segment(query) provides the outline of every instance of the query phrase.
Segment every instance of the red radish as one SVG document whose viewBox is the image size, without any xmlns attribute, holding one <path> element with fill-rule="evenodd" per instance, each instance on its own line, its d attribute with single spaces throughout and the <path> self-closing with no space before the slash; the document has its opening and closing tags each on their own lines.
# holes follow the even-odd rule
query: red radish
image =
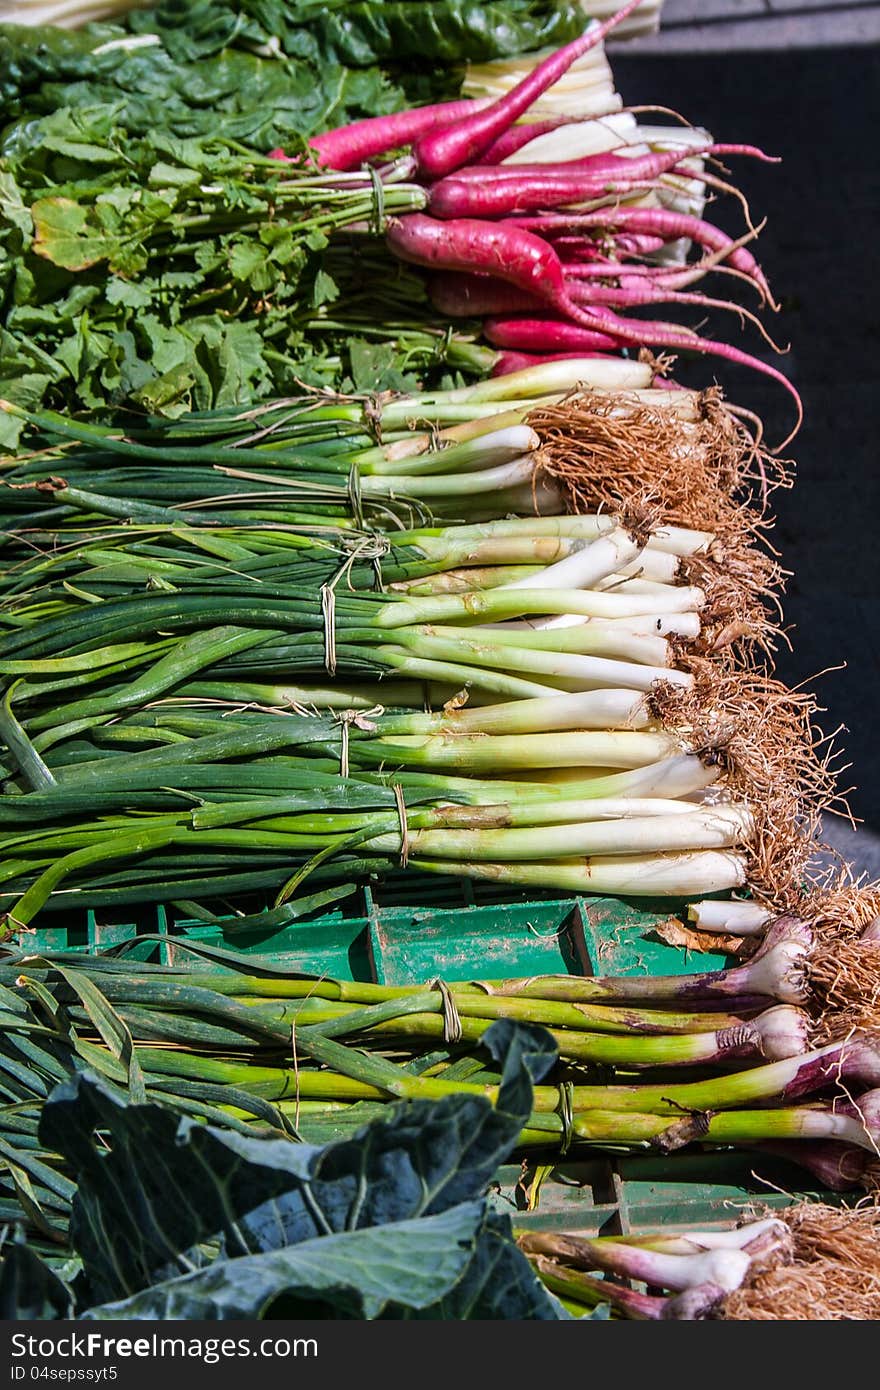
<svg viewBox="0 0 880 1390">
<path fill-rule="evenodd" d="M 562 259 L 586 261 L 612 254 L 619 260 L 629 257 L 642 257 L 652 255 L 666 246 L 665 238 L 630 235 L 605 236 L 594 240 L 587 237 L 570 234 L 563 230 L 557 235 L 550 226 L 546 233 L 546 239 L 552 242 Z"/>
<path fill-rule="evenodd" d="M 564 75 L 575 61 L 602 41 L 608 33 L 638 7 L 642 0 L 629 0 L 618 12 L 602 24 L 591 27 L 582 35 L 541 62 L 515 87 L 485 109 L 463 119 L 451 128 L 427 134 L 416 142 L 415 150 L 419 171 L 428 178 L 437 179 L 466 163 L 473 163 L 534 104 L 543 93 Z"/>
<path fill-rule="evenodd" d="M 663 266 L 649 266 L 596 257 L 597 259 L 584 262 L 564 261 L 564 273 L 568 279 L 619 279 L 624 275 L 634 278 L 649 280 L 669 274 L 678 274 L 677 268 Z"/>
<path fill-rule="evenodd" d="M 635 256 L 653 255 L 664 247 L 665 243 L 664 237 L 632 234 L 633 235 L 619 235 L 614 238 L 615 252 L 618 256 L 630 255 Z"/>
<path fill-rule="evenodd" d="M 520 314 L 541 315 L 545 305 L 541 299 L 491 276 L 446 272 L 432 277 L 429 288 L 431 302 L 440 313 L 453 318 Z M 737 313 L 753 322 L 768 342 L 775 347 L 758 319 L 739 305 L 700 294 L 681 292 L 649 276 L 620 273 L 620 267 L 612 263 L 594 267 L 599 277 L 617 280 L 616 284 L 585 283 L 582 279 L 568 286 L 572 299 L 588 308 L 593 305 L 628 308 L 657 303 L 681 303 L 706 308 L 718 308 Z"/>
<path fill-rule="evenodd" d="M 435 270 L 453 270 L 492 275 L 539 298 L 554 310 L 590 327 L 592 322 L 570 297 L 564 278 L 562 265 L 552 247 L 538 237 L 509 225 L 470 219 L 445 222 L 417 212 L 400 218 L 390 218 L 386 233 L 386 242 L 390 250 L 404 260 Z"/>
<path fill-rule="evenodd" d="M 488 147 L 484 152 L 479 162 L 486 165 L 500 165 L 503 160 L 514 154 L 540 136 L 570 124 L 584 124 L 582 116 L 560 116 L 551 119 L 514 125 Z"/>
<path fill-rule="evenodd" d="M 553 245 L 562 260 L 566 262 L 571 261 L 584 262 L 594 260 L 606 261 L 606 248 L 600 245 L 599 240 L 591 240 L 585 237 L 580 237 L 564 235 L 559 237 L 548 235 L 546 239 Z"/>
<path fill-rule="evenodd" d="M 657 182 L 623 178 L 615 182 L 593 178 L 580 172 L 562 171 L 556 166 L 549 166 L 539 173 L 509 177 L 492 177 L 488 169 L 482 179 L 460 178 L 455 174 L 433 185 L 428 191 L 428 207 L 432 215 L 446 220 L 475 217 L 485 220 L 513 217 L 542 209 L 550 209 L 606 198 L 609 194 L 654 189 Z"/>
<path fill-rule="evenodd" d="M 542 311 L 544 300 L 493 276 L 468 274 L 459 272 L 445 272 L 431 277 L 429 288 L 431 303 L 441 314 L 451 317 L 481 317 L 488 314 L 510 314 Z"/>
<path fill-rule="evenodd" d="M 465 99 L 421 107 L 393 114 L 366 119 L 322 133 L 307 142 L 325 167 L 339 171 L 358 169 L 366 160 L 410 144 L 430 132 L 443 130 L 486 107 L 487 99 Z M 282 151 L 271 151 L 273 157 L 287 158 Z"/>
<path fill-rule="evenodd" d="M 629 157 L 604 154 L 553 164 L 524 164 L 501 166 L 468 165 L 434 184 L 429 191 L 429 207 L 432 214 L 441 217 L 500 217 L 542 208 L 554 208 L 641 186 L 649 187 L 688 159 L 712 153 L 751 154 L 766 160 L 761 151 L 751 146 L 718 145 L 706 144 Z"/>
<path fill-rule="evenodd" d="M 686 160 L 710 155 L 735 154 L 754 157 L 770 163 L 770 157 L 753 145 L 707 144 L 699 145 L 679 145 L 676 149 L 655 151 L 647 154 L 626 156 L 605 152 L 562 161 L 512 164 L 508 165 L 483 163 L 464 166 L 447 177 L 451 179 L 484 182 L 487 178 L 511 180 L 549 173 L 575 174 L 581 171 L 604 182 L 607 179 L 654 179 Z M 435 185 L 440 189 L 447 180 L 443 179 Z"/>
<path fill-rule="evenodd" d="M 784 386 L 795 402 L 797 414 L 795 428 L 778 447 L 783 449 L 799 430 L 803 416 L 802 402 L 794 385 L 776 368 L 729 344 L 701 337 L 690 329 L 670 323 L 637 319 L 625 320 L 611 311 L 595 306 L 575 324 L 549 319 L 488 319 L 483 324 L 484 335 L 494 346 L 539 351 L 553 351 L 563 348 L 592 350 L 600 345 L 594 341 L 596 333 L 605 333 L 617 340 L 619 346 L 650 346 L 721 357 L 769 376 Z M 585 331 L 578 326 L 585 321 L 592 326 Z"/>
<path fill-rule="evenodd" d="M 530 354 L 511 351 L 500 351 L 490 373 L 493 378 L 540 366 L 548 362 L 561 360 L 596 359 L 604 359 L 618 356 L 618 354 L 601 352 L 575 353 Z"/>
<path fill-rule="evenodd" d="M 573 229 L 592 227 L 663 237 L 665 241 L 687 238 L 713 251 L 726 252 L 729 264 L 742 272 L 755 282 L 772 306 L 774 301 L 765 277 L 751 253 L 711 224 L 691 215 L 660 208 L 614 207 L 577 214 L 549 214 L 545 217 L 513 218 L 506 224 L 543 235 L 549 227 Z"/>
<path fill-rule="evenodd" d="M 612 352 L 620 346 L 610 334 L 589 330 L 560 318 L 498 317 L 492 316 L 483 321 L 483 335 L 493 346 L 531 353 L 547 353 L 563 356 L 581 356 L 595 351 Z"/>
<path fill-rule="evenodd" d="M 673 303 L 690 305 L 707 309 L 719 309 L 739 315 L 741 323 L 747 320 L 755 326 L 769 345 L 777 352 L 783 351 L 774 341 L 758 318 L 744 307 L 731 301 L 708 296 L 701 293 L 673 289 L 670 282 L 643 276 L 620 275 L 616 286 L 579 282 L 569 286 L 572 297 L 585 307 L 600 306 L 635 308 L 652 304 Z"/>
</svg>

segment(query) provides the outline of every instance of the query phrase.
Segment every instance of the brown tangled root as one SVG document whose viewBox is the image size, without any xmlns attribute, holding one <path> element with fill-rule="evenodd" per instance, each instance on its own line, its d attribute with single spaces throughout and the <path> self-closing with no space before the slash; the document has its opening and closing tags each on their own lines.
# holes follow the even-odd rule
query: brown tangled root
<svg viewBox="0 0 880 1390">
<path fill-rule="evenodd" d="M 857 1029 L 876 1029 L 880 1024 L 880 941 L 863 941 L 841 938 L 819 940 L 811 952 L 807 966 L 809 987 L 816 1007 L 821 1010 L 818 1017 L 816 1033 L 818 1042 L 836 1040 Z"/>
<path fill-rule="evenodd" d="M 788 1226 L 792 1235 L 791 1262 L 763 1270 L 726 1298 L 716 1316 L 726 1320 L 876 1320 L 880 1306 L 880 1206 L 873 1200 L 851 1208 L 830 1206 L 817 1202 L 802 1202 L 782 1212 L 775 1212 Z"/>
<path fill-rule="evenodd" d="M 537 408 L 527 419 L 543 440 L 537 456 L 536 482 L 550 479 L 561 493 L 569 513 L 603 509 L 628 512 L 640 506 L 651 511 L 657 522 L 709 532 L 715 537 L 706 553 L 687 558 L 682 567 L 683 578 L 705 589 L 708 601 L 701 615 L 705 627 L 697 650 L 734 665 L 748 665 L 771 656 L 782 633 L 779 600 L 786 576 L 765 537 L 773 522 L 766 510 L 770 491 L 791 485 L 791 466 L 770 457 L 761 447 L 759 427 L 752 431 L 748 418 L 724 404 L 717 387 L 702 393 L 670 392 L 668 403 L 646 405 L 635 397 L 589 393 L 574 394 L 555 406 Z"/>
<path fill-rule="evenodd" d="M 880 918 L 880 881 L 869 881 L 865 874 L 855 875 L 850 864 L 843 862 L 834 866 L 812 882 L 805 897 L 800 911 L 819 935 L 831 939 L 861 937 L 865 930 Z"/>
<path fill-rule="evenodd" d="M 803 911 L 804 885 L 809 880 L 810 864 L 820 847 L 820 819 L 822 812 L 840 806 L 833 763 L 836 753 L 830 740 L 816 726 L 813 719 L 819 708 L 811 694 L 791 689 L 763 672 L 721 669 L 715 663 L 692 657 L 682 663 L 696 677 L 690 688 L 657 681 L 649 698 L 653 717 L 707 763 L 719 769 L 718 786 L 747 801 L 755 819 L 755 833 L 746 848 L 749 856 L 748 882 L 757 899 L 778 913 Z"/>
<path fill-rule="evenodd" d="M 880 882 L 865 882 L 865 875 L 855 876 L 850 866 L 845 863 L 825 872 L 815 883 L 806 886 L 797 914 L 809 924 L 814 936 L 814 945 L 805 966 L 816 1023 L 814 1036 L 817 1044 L 838 1040 L 856 1029 L 878 1029 L 880 1023 Z M 872 929 L 868 939 L 863 939 L 867 928 Z"/>
</svg>

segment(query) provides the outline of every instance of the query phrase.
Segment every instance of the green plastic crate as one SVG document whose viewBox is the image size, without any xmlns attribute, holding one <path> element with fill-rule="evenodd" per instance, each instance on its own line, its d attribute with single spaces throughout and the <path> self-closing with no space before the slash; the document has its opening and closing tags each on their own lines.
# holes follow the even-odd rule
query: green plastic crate
<svg viewBox="0 0 880 1390">
<path fill-rule="evenodd" d="M 762 1156 L 756 1167 L 756 1155 L 744 1152 L 720 1151 L 713 1153 L 682 1153 L 669 1158 L 647 1153 L 611 1159 L 604 1156 L 574 1163 L 562 1162 L 542 1188 L 536 1210 L 526 1211 L 521 1187 L 522 1167 L 508 1164 L 498 1172 L 495 1204 L 511 1216 L 517 1228 L 561 1231 L 588 1236 L 637 1234 L 653 1231 L 679 1231 L 727 1228 L 768 1208 L 779 1210 L 804 1197 L 840 1205 L 846 1196 L 810 1188 L 804 1169 L 780 1159 Z"/>
<path fill-rule="evenodd" d="M 26 940 L 36 950 L 102 951 L 131 940 L 137 957 L 181 964 L 193 958 L 182 946 L 187 941 L 227 948 L 298 968 L 339 977 L 395 984 L 417 983 L 440 976 L 450 980 L 557 973 L 575 974 L 674 973 L 722 968 L 726 958 L 721 954 L 688 954 L 650 937 L 653 928 L 668 918 L 675 906 L 664 900 L 561 896 L 550 893 L 529 898 L 516 889 L 500 892 L 492 885 L 457 879 L 425 879 L 392 875 L 378 884 L 365 887 L 324 911 L 276 930 L 238 929 L 232 911 L 210 924 L 185 914 L 187 909 L 167 905 L 151 906 L 119 916 L 105 909 L 90 909 L 80 914 L 45 914 Z"/>
<path fill-rule="evenodd" d="M 320 913 L 275 931 L 237 930 L 233 913 L 212 924 L 185 915 L 185 909 L 159 905 L 117 917 L 108 910 L 88 910 L 79 916 L 47 914 L 28 939 L 33 949 L 97 951 L 131 940 L 138 958 L 183 964 L 194 959 L 184 948 L 187 941 L 217 946 L 331 976 L 393 984 L 558 973 L 577 975 L 690 973 L 724 967 L 724 954 L 688 953 L 652 937 L 653 929 L 685 906 L 665 900 L 545 895 L 526 897 L 521 891 L 468 880 L 428 878 L 394 874 Z M 778 1207 L 808 1193 L 830 1203 L 841 1200 L 833 1193 L 810 1191 L 805 1171 L 776 1158 L 720 1150 L 714 1153 L 604 1155 L 559 1163 L 551 1179 L 543 1184 L 537 1210 L 525 1211 L 520 1166 L 509 1165 L 498 1172 L 496 1201 L 515 1217 L 517 1225 L 605 1234 L 732 1225 L 741 1214 L 760 1206 Z"/>
</svg>

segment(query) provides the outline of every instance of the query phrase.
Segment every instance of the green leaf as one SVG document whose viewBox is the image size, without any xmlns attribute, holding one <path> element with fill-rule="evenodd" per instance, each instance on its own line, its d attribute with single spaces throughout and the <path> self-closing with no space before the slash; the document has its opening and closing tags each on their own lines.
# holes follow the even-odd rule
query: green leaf
<svg viewBox="0 0 880 1390">
<path fill-rule="evenodd" d="M 35 232 L 33 246 L 35 252 L 62 268 L 75 271 L 83 270 L 111 256 L 118 244 L 115 238 L 109 237 L 90 224 L 89 210 L 70 199 L 62 197 L 50 197 L 37 200 L 31 209 Z"/>
<path fill-rule="evenodd" d="M 53 378 L 46 374 L 25 372 L 9 379 L 0 376 L 0 397 L 26 409 L 32 409 L 39 406 L 46 390 Z M 0 448 L 14 450 L 18 444 L 25 422 L 4 412 L 0 412 Z"/>
<path fill-rule="evenodd" d="M 205 1269 L 155 1285 L 128 1299 L 94 1307 L 83 1315 L 85 1319 L 234 1319 L 314 1316 L 314 1305 L 326 1304 L 335 1316 L 359 1319 L 377 1318 L 390 1303 L 418 1311 L 439 1303 L 453 1289 L 471 1259 L 480 1233 L 486 1204 L 476 1201 L 462 1204 L 436 1216 L 329 1235 L 255 1255 L 216 1260 Z"/>
<path fill-rule="evenodd" d="M 152 302 L 152 295 L 148 289 L 116 276 L 111 276 L 107 282 L 105 290 L 107 301 L 111 304 L 120 304 L 133 309 L 140 309 L 148 307 Z"/>
<path fill-rule="evenodd" d="M 339 298 L 340 289 L 333 277 L 323 270 L 319 268 L 314 278 L 311 300 L 313 307 L 317 308 L 322 305 L 334 302 Z"/>
<path fill-rule="evenodd" d="M 0 170 L 0 217 L 29 236 L 32 231 L 32 220 L 30 212 L 24 201 L 23 196 L 12 174 L 5 170 Z"/>
</svg>

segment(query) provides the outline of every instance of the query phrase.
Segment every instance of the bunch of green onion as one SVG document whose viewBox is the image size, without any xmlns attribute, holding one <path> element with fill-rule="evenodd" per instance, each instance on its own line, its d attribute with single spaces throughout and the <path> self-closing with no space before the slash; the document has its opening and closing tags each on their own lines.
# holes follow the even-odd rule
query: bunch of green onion
<svg viewBox="0 0 880 1390">
<path fill-rule="evenodd" d="M 13 1166 L 0 1207 L 8 1217 L 23 1193 L 30 1194 L 29 1220 L 41 1209 L 47 1221 L 62 1217 L 76 1175 L 59 1172 L 58 1160 L 40 1146 L 37 1130 L 42 1102 L 56 1081 L 86 1066 L 114 1086 L 159 1100 L 188 1115 L 245 1132 L 280 1132 L 318 1143 L 349 1134 L 389 1103 L 467 1092 L 496 1097 L 499 1077 L 479 1043 L 498 1018 L 546 1027 L 560 1056 L 550 1076 L 534 1088 L 531 1114 L 519 1137 L 519 1151 L 547 1161 L 599 1152 L 740 1149 L 781 1153 L 840 1188 L 871 1182 L 880 1132 L 880 1054 L 876 1032 L 854 1032 L 816 1049 L 808 1046 L 806 1017 L 782 1002 L 798 936 L 778 934 L 775 944 L 748 966 L 699 976 L 592 978 L 547 977 L 519 980 L 391 986 L 307 976 L 273 964 L 203 947 L 186 945 L 197 962 L 189 967 L 154 965 L 119 956 L 36 955 L 7 950 L 0 959 L 0 1151 Z"/>
<path fill-rule="evenodd" d="M 389 526 L 400 491 L 447 488 L 451 497 L 524 465 L 520 486 L 540 487 L 544 441 L 525 420 L 534 405 L 560 402 L 577 364 L 566 362 L 466 390 L 375 403 L 306 397 L 244 411 L 145 424 L 132 434 L 44 415 L 30 417 L 36 448 L 4 475 L 9 563 L 0 582 L 1 755 L 0 897 L 9 933 L 25 927 L 42 908 L 208 897 L 220 891 L 276 890 L 278 910 L 307 876 L 317 885 L 349 883 L 394 865 L 568 891 L 679 897 L 712 893 L 746 883 L 749 849 L 762 839 L 752 782 L 728 774 L 714 733 L 709 756 L 683 720 L 666 721 L 658 691 L 704 704 L 689 654 L 721 664 L 739 579 L 724 583 L 730 539 L 647 512 L 516 517 L 381 531 L 358 529 L 372 482 Z M 634 425 L 652 430 L 659 410 L 673 452 L 706 451 L 701 403 L 689 392 L 665 392 L 662 411 L 623 391 L 603 395 L 592 419 L 599 452 Z M 614 371 L 645 372 L 643 364 L 620 361 Z M 367 422 L 384 442 L 364 445 Z"/>
<path fill-rule="evenodd" d="M 24 460 L 9 458 L 3 480 L 3 504 L 16 528 L 76 523 L 83 516 L 134 523 L 212 525 L 265 523 L 306 529 L 364 525 L 383 530 L 423 520 L 438 512 L 459 520 L 495 519 L 509 512 L 560 512 L 563 501 L 551 481 L 541 479 L 540 437 L 526 422 L 535 407 L 559 402 L 576 387 L 618 395 L 623 415 L 641 406 L 696 428 L 701 415 L 696 392 L 651 390 L 653 367 L 637 361 L 579 359 L 556 362 L 450 391 L 364 400 L 307 395 L 257 406 L 152 421 L 126 431 L 90 422 L 82 423 L 50 411 L 32 412 L 0 400 L 0 409 L 32 426 L 34 446 Z"/>
<path fill-rule="evenodd" d="M 787 1223 L 775 1215 L 727 1229 L 695 1230 L 590 1237 L 547 1230 L 524 1230 L 517 1240 L 543 1282 L 574 1316 L 584 1316 L 597 1307 L 608 1307 L 614 1316 L 637 1320 L 691 1320 L 716 1315 L 729 1295 L 752 1283 L 756 1276 L 791 1261 L 794 1243 Z"/>
<path fill-rule="evenodd" d="M 703 547 L 709 537 L 664 527 L 645 545 L 606 517 L 562 518 L 553 528 L 562 533 L 532 536 L 530 521 L 415 537 L 383 558 L 419 557 L 414 568 L 526 551 L 563 556 L 523 579 L 460 595 L 351 593 L 353 565 L 342 562 L 345 584 L 328 582 L 327 553 L 339 570 L 339 554 L 309 546 L 182 564 L 180 540 L 198 555 L 203 533 L 175 537 L 177 556 L 158 571 L 154 545 L 90 546 L 28 561 L 8 574 L 0 673 L 8 680 L 0 726 L 6 745 L 0 824 L 6 858 L 0 868 L 8 921 L 25 926 L 54 892 L 59 907 L 88 889 L 92 902 L 122 901 L 139 887 L 145 900 L 206 892 L 224 873 L 231 887 L 297 884 L 329 859 L 342 878 L 403 860 L 426 871 L 585 891 L 675 895 L 712 892 L 744 883 L 746 861 L 738 850 L 755 832 L 748 802 L 734 790 L 699 799 L 724 771 L 667 729 L 651 707 L 657 684 L 689 690 L 694 678 L 679 665 L 670 637 L 684 643 L 700 636 L 701 590 L 674 582 L 679 553 Z M 418 711 L 426 693 L 449 703 L 436 713 Z M 643 563 L 667 579 L 643 580 L 631 576 Z M 133 592 L 135 576 L 155 576 Z"/>
</svg>

